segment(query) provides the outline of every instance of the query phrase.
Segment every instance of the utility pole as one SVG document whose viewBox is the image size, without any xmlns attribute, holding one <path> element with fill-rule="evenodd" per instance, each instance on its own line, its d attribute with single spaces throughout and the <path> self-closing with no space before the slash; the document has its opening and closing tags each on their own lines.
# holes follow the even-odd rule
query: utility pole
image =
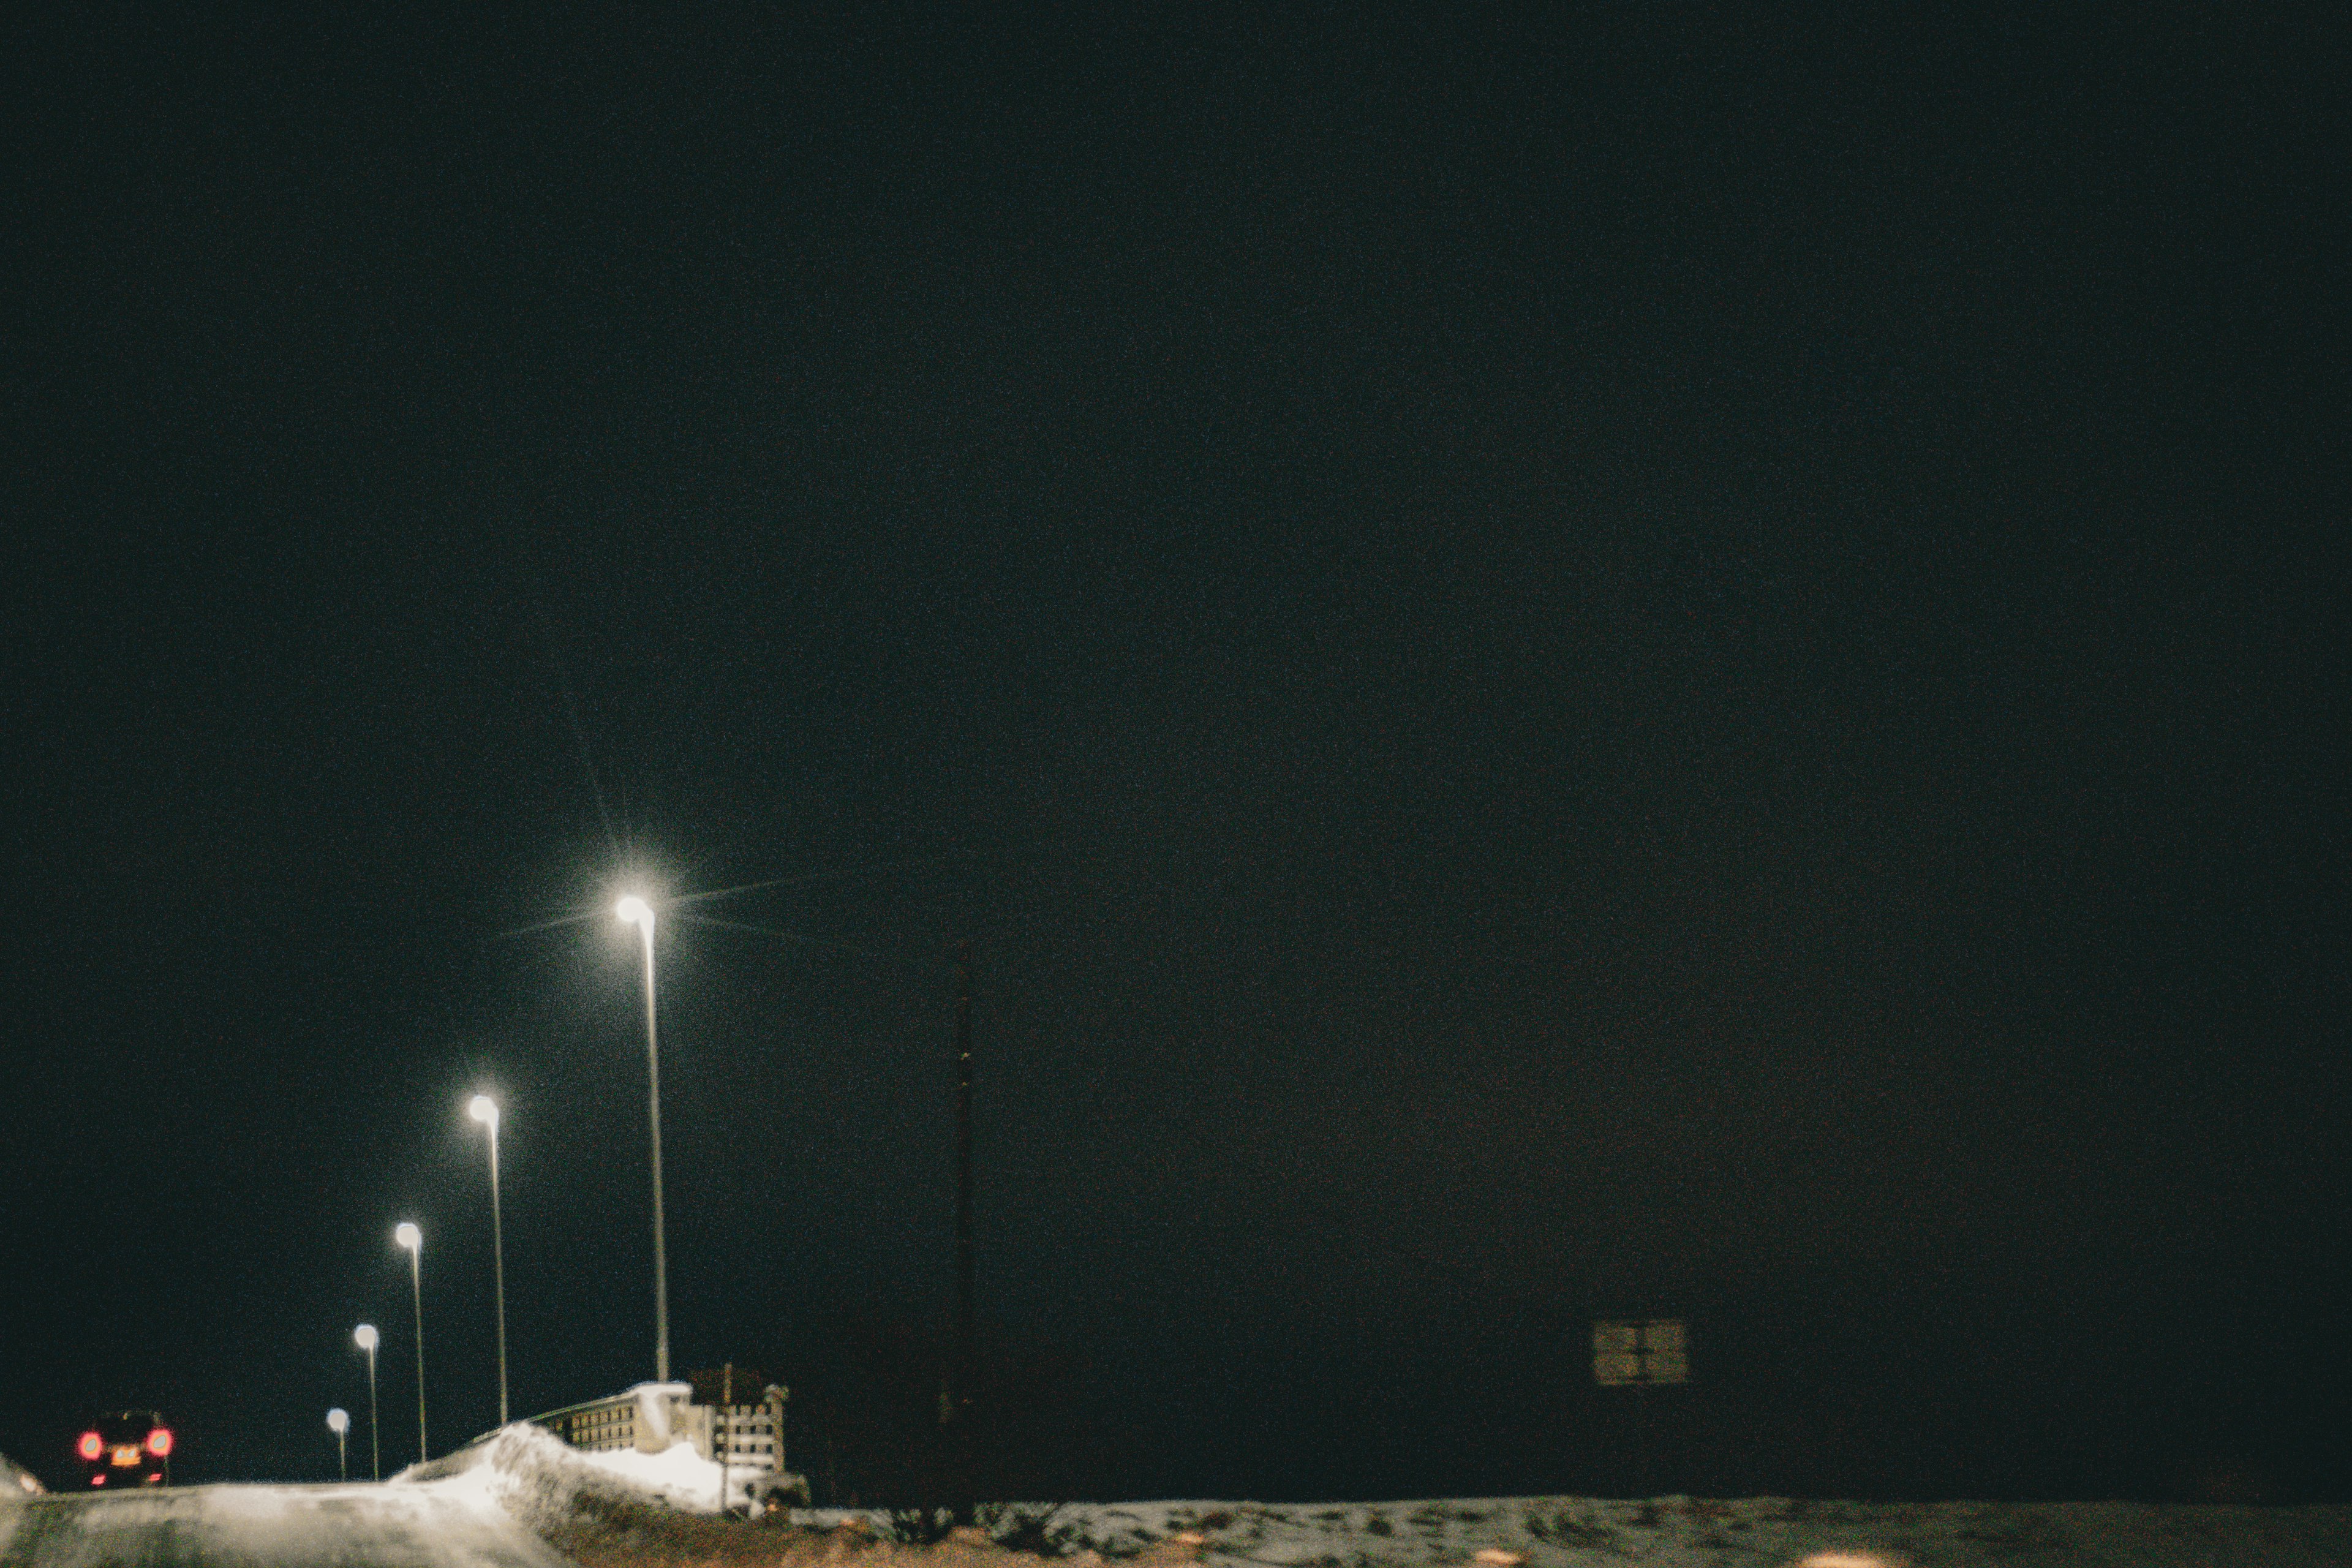
<svg viewBox="0 0 2352 1568">
<path fill-rule="evenodd" d="M 975 1294 L 972 1131 L 971 957 L 970 942 L 960 943 L 957 966 L 956 1053 L 957 1084 L 957 1142 L 956 1301 L 954 1398 L 959 1415 L 971 1405 L 972 1396 Z"/>
<path fill-rule="evenodd" d="M 732 1363 L 727 1363 L 723 1364 L 719 1404 L 714 1422 L 713 1450 L 721 1470 L 719 1491 L 719 1511 L 723 1519 L 730 1511 L 728 1488 L 730 1451 L 733 1432 L 731 1418 L 732 1406 Z M 781 1474 L 782 1465 L 780 1457 L 777 1468 Z"/>
<path fill-rule="evenodd" d="M 970 942 L 960 942 L 956 968 L 957 994 L 954 1057 L 957 1089 L 956 1320 L 949 1386 L 942 1396 L 940 1416 L 947 1441 L 945 1457 L 950 1467 L 951 1513 L 959 1524 L 971 1524 L 976 1510 L 974 1434 L 970 1425 L 973 1399 L 974 1328 L 974 1257 L 971 1081 L 971 963 Z"/>
</svg>

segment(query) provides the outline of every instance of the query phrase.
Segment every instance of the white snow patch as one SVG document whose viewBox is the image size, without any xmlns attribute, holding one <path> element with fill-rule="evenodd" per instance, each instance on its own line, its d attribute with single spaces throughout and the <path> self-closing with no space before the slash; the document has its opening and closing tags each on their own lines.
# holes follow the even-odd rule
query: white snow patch
<svg viewBox="0 0 2352 1568">
<path fill-rule="evenodd" d="M 689 1442 L 680 1441 L 657 1455 L 627 1450 L 600 1452 L 579 1449 L 530 1423 L 514 1423 L 454 1454 L 423 1466 L 413 1466 L 393 1477 L 394 1483 L 425 1487 L 495 1504 L 528 1522 L 555 1522 L 569 1516 L 579 1495 L 591 1491 L 614 1501 L 661 1505 L 681 1512 L 715 1513 L 719 1510 L 720 1466 L 699 1456 Z M 726 1479 L 732 1502 L 740 1508 L 774 1478 L 770 1472 L 730 1466 Z"/>
<path fill-rule="evenodd" d="M 2352 1507 L 2153 1506 L 2121 1502 L 1877 1504 L 1765 1498 L 1726 1500 L 1537 1497 L 1288 1505 L 1186 1500 L 1066 1505 L 1051 1511 L 1044 1533 L 1066 1556 L 1090 1550 L 1118 1560 L 1188 1532 L 1198 1535 L 1206 1568 L 1466 1568 L 1516 1558 L 1513 1568 L 2019 1568 L 2022 1563 L 2070 1568 L 2342 1568 L 2352 1563 Z M 714 1511 L 718 1467 L 681 1445 L 662 1455 L 585 1453 L 528 1424 L 515 1424 L 459 1453 L 394 1477 L 395 1482 L 500 1509 L 543 1536 L 576 1519 L 583 1495 L 698 1512 Z M 1000 1535 L 1045 1505 L 990 1510 Z M 853 1510 L 794 1510 L 796 1523 L 836 1525 Z M 887 1531 L 888 1516 L 858 1510 Z"/>
<path fill-rule="evenodd" d="M 1052 1512 L 1044 1532 L 1066 1555 L 1090 1549 L 1115 1562 L 1187 1531 L 1202 1537 L 1202 1561 L 1211 1568 L 1464 1568 L 1508 1563 L 1512 1568 L 2342 1568 L 2352 1563 L 2352 1508 L 2266 1508 L 2101 1503 L 2015 1504 L 1972 1502 L 1879 1504 L 1763 1498 L 1717 1500 L 1672 1497 L 1644 1500 L 1540 1497 L 1287 1505 L 1201 1500 L 1066 1505 Z M 1000 1514 L 996 1532 L 1010 1531 L 1017 1515 L 1041 1515 L 1045 1505 L 1027 1505 Z M 798 1510 L 795 1521 L 836 1524 L 846 1510 Z"/>
<path fill-rule="evenodd" d="M 31 1473 L 21 1468 L 4 1455 L 0 1455 L 0 1505 L 20 1501 L 26 1497 L 43 1494 L 47 1489 Z"/>
<path fill-rule="evenodd" d="M 717 1511 L 721 1475 L 719 1464 L 702 1458 L 690 1442 L 680 1440 L 660 1454 L 648 1454 L 631 1449 L 613 1451 L 573 1450 L 579 1459 L 594 1468 L 625 1479 L 672 1506 L 692 1511 Z M 751 1473 L 737 1466 L 732 1478 L 740 1483 Z"/>
</svg>

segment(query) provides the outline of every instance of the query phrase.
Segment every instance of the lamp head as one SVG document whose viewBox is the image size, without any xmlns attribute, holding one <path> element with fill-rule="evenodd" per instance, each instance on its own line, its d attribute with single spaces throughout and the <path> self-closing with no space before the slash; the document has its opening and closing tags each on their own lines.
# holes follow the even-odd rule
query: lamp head
<svg viewBox="0 0 2352 1568">
<path fill-rule="evenodd" d="M 467 1107 L 467 1112 L 470 1118 L 485 1125 L 495 1129 L 499 1122 L 500 1113 L 497 1103 L 487 1095 L 476 1095 L 470 1100 Z"/>
<path fill-rule="evenodd" d="M 650 938 L 655 923 L 655 915 L 651 906 L 642 898 L 634 894 L 621 898 L 616 907 L 616 914 L 623 922 L 636 925 Z"/>
<path fill-rule="evenodd" d="M 353 1338 L 358 1347 L 372 1353 L 377 1348 L 379 1342 L 378 1330 L 372 1324 L 362 1323 L 354 1330 Z"/>
<path fill-rule="evenodd" d="M 348 1430 L 350 1423 L 349 1413 L 339 1407 L 330 1409 L 327 1414 L 326 1422 L 329 1429 L 340 1436 Z"/>
<path fill-rule="evenodd" d="M 421 1251 L 421 1233 L 417 1226 L 412 1223 L 404 1222 L 395 1228 L 394 1238 L 397 1245 L 415 1253 Z"/>
</svg>

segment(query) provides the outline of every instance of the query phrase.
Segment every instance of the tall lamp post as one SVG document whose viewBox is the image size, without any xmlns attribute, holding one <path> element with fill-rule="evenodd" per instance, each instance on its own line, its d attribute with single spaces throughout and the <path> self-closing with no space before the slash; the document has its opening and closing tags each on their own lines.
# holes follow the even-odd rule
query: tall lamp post
<svg viewBox="0 0 2352 1568">
<path fill-rule="evenodd" d="M 669 1377 L 662 1165 L 660 1137 L 655 960 L 654 956 L 655 912 L 646 900 L 632 894 L 620 900 L 615 909 L 620 921 L 638 927 L 643 940 L 647 1050 L 648 1056 L 656 1339 L 656 1381 L 667 1383 Z"/>
<path fill-rule="evenodd" d="M 354 1329 L 353 1341 L 367 1355 L 371 1400 L 371 1440 L 372 1479 L 381 1482 L 380 1444 L 377 1414 L 376 1380 L 376 1352 L 379 1342 L 378 1331 L 373 1324 L 362 1323 Z"/>
<path fill-rule="evenodd" d="M 342 1480 L 348 1482 L 347 1434 L 350 1423 L 349 1414 L 339 1406 L 328 1412 L 326 1419 L 328 1427 L 335 1434 L 338 1442 L 339 1471 Z"/>
<path fill-rule="evenodd" d="M 394 1230 L 395 1244 L 410 1251 L 412 1261 L 412 1283 L 415 1333 L 416 1377 L 419 1426 L 419 1464 L 424 1463 L 428 1457 L 426 1438 L 425 1406 L 421 1319 L 421 1232 L 414 1223 L 403 1222 Z"/>
<path fill-rule="evenodd" d="M 475 1095 L 468 1104 L 468 1116 L 486 1126 L 488 1135 L 490 1184 L 493 1210 L 494 1267 L 497 1338 L 499 1364 L 499 1417 L 500 1427 L 509 1423 L 508 1370 L 503 1298 L 503 1273 L 499 1164 L 499 1134 L 500 1113 L 498 1104 L 486 1095 Z"/>
</svg>

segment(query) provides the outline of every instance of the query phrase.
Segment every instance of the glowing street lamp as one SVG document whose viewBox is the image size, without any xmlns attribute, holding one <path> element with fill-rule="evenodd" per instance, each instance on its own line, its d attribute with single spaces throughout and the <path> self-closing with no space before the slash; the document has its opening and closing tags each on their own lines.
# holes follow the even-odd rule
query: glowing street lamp
<svg viewBox="0 0 2352 1568">
<path fill-rule="evenodd" d="M 381 1482 L 380 1443 L 378 1434 L 376 1388 L 376 1352 L 379 1342 L 378 1331 L 373 1324 L 362 1323 L 354 1329 L 353 1341 L 367 1354 L 371 1399 L 371 1449 L 373 1479 Z"/>
<path fill-rule="evenodd" d="M 329 1429 L 334 1433 L 338 1439 L 339 1470 L 342 1480 L 348 1482 L 347 1434 L 350 1424 L 349 1413 L 337 1406 L 327 1413 L 326 1422 Z"/>
<path fill-rule="evenodd" d="M 646 1017 L 648 1058 L 656 1334 L 656 1382 L 668 1382 L 668 1331 L 666 1281 L 666 1256 L 660 1138 L 655 961 L 654 957 L 655 911 L 642 897 L 631 895 L 620 899 L 615 910 L 622 922 L 635 925 L 641 932 L 644 951 Z"/>
<path fill-rule="evenodd" d="M 394 1238 L 397 1245 L 410 1252 L 412 1260 L 412 1282 L 416 1348 L 416 1379 L 419 1423 L 419 1464 L 425 1462 L 428 1456 L 426 1440 L 425 1405 L 421 1318 L 421 1232 L 414 1223 L 403 1222 L 395 1228 Z"/>
<path fill-rule="evenodd" d="M 499 1424 L 502 1427 L 509 1422 L 508 1373 L 503 1300 L 503 1271 L 499 1169 L 499 1134 L 500 1113 L 498 1104 L 486 1095 L 475 1095 L 467 1106 L 469 1117 L 487 1127 L 488 1134 L 490 1183 L 493 1209 L 494 1268 L 499 1395 Z"/>
</svg>

